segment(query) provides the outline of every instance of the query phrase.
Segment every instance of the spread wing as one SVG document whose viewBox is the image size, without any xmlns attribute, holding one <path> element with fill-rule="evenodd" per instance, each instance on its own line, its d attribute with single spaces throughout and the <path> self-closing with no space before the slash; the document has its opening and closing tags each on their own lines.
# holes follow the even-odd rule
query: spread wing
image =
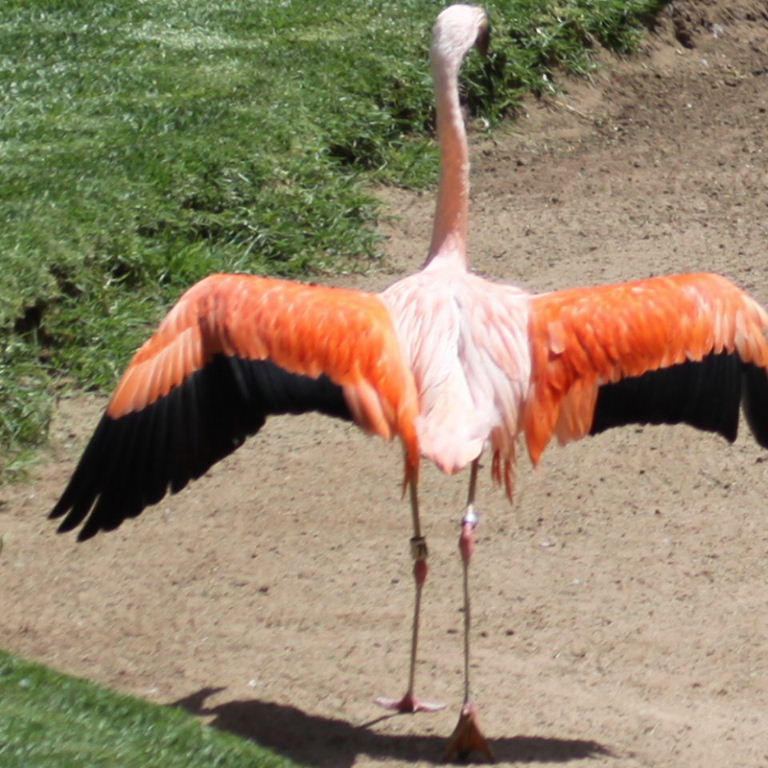
<svg viewBox="0 0 768 768">
<path fill-rule="evenodd" d="M 532 460 L 536 463 L 554 433 L 562 443 L 626 423 L 685 423 L 735 439 L 741 405 L 758 443 L 768 448 L 768 347 L 765 336 L 768 315 L 751 297 L 722 276 L 711 274 L 694 274 L 651 279 L 609 286 L 559 291 L 531 298 L 530 335 L 532 358 L 532 388 L 524 415 L 524 427 Z"/>
<path fill-rule="evenodd" d="M 68 531 L 85 522 L 77 537 L 83 541 L 101 530 L 112 530 L 170 492 L 177 492 L 241 445 L 247 436 L 258 432 L 268 415 L 314 411 L 353 421 L 366 430 L 388 439 L 399 435 L 406 450 L 406 479 L 415 479 L 420 456 L 414 423 L 418 406 L 412 376 L 404 364 L 388 309 L 374 294 L 243 275 L 214 275 L 193 286 L 168 314 L 154 335 L 140 348 L 123 375 L 65 491 L 50 516 L 64 518 L 58 530 Z"/>
</svg>

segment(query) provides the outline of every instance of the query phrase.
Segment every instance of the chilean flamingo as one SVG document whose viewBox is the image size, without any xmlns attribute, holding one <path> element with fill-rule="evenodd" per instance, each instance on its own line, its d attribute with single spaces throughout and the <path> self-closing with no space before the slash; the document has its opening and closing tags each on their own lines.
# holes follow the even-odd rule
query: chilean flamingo
<svg viewBox="0 0 768 768">
<path fill-rule="evenodd" d="M 460 4 L 443 10 L 435 23 L 431 56 L 437 99 L 437 121 L 442 167 L 431 245 L 424 269 L 377 294 L 235 274 L 209 276 L 187 291 L 129 364 L 69 483 L 50 516 L 63 518 L 59 531 L 79 530 L 80 541 L 118 526 L 170 492 L 177 492 L 260 429 L 268 415 L 316 411 L 348 420 L 381 437 L 401 439 L 412 514 L 415 602 L 408 686 L 403 698 L 379 702 L 400 712 L 440 708 L 415 699 L 414 684 L 421 590 L 427 575 L 427 549 L 420 525 L 417 486 L 421 455 L 449 474 L 470 466 L 470 486 L 459 539 L 464 572 L 464 706 L 445 757 L 479 751 L 492 760 L 492 754 L 478 726 L 469 686 L 469 616 L 468 569 L 474 547 L 475 497 L 480 456 L 487 448 L 492 458 L 492 475 L 512 498 L 517 443 L 522 438 L 535 465 L 553 436 L 563 443 L 628 423 L 685 423 L 735 439 L 741 406 L 758 443 L 768 448 L 768 314 L 752 298 L 723 277 L 713 274 L 680 275 L 536 295 L 483 279 L 469 271 L 466 252 L 469 179 L 468 146 L 459 103 L 458 74 L 466 53 L 487 41 L 488 22 L 481 8 Z"/>
</svg>

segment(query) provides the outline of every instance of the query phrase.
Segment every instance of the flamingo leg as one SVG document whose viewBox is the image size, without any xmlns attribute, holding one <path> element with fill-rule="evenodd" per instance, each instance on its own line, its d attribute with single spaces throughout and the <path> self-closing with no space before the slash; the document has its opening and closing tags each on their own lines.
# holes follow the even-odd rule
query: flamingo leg
<svg viewBox="0 0 768 768">
<path fill-rule="evenodd" d="M 421 701 L 414 696 L 415 680 L 415 673 L 417 658 L 422 590 L 428 573 L 427 557 L 428 551 L 425 538 L 421 533 L 419 513 L 418 495 L 415 483 L 410 483 L 410 494 L 413 528 L 413 535 L 410 540 L 411 555 L 414 561 L 413 571 L 415 586 L 414 611 L 412 625 L 411 645 L 408 682 L 407 691 L 401 699 L 393 699 L 381 697 L 375 699 L 376 703 L 387 709 L 402 713 L 412 713 L 421 711 L 432 712 L 444 709 L 446 705 L 441 703 Z"/>
<path fill-rule="evenodd" d="M 478 522 L 475 500 L 479 458 L 472 462 L 467 505 L 461 521 L 461 531 L 459 539 L 459 548 L 462 560 L 463 576 L 464 622 L 464 699 L 458 722 L 451 736 L 444 754 L 444 760 L 464 759 L 474 752 L 482 753 L 489 762 L 495 762 L 495 758 L 479 726 L 476 707 L 471 693 L 470 678 L 470 645 L 471 611 L 469 585 L 469 565 L 476 546 L 474 535 L 474 530 Z"/>
</svg>

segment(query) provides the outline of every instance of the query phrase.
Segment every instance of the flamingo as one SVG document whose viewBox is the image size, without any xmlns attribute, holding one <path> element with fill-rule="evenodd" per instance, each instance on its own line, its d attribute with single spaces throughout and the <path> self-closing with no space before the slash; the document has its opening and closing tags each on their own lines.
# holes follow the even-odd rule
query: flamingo
<svg viewBox="0 0 768 768">
<path fill-rule="evenodd" d="M 492 477 L 512 501 L 517 446 L 523 441 L 534 466 L 553 437 L 562 444 L 628 423 L 685 423 L 735 440 L 741 407 L 758 444 L 768 448 L 768 314 L 751 296 L 717 274 L 672 275 L 612 285 L 576 288 L 536 295 L 472 274 L 467 259 L 469 154 L 458 94 L 459 69 L 470 49 L 486 47 L 490 25 L 481 7 L 459 4 L 444 9 L 435 22 L 430 56 L 436 92 L 441 171 L 431 243 L 424 267 L 378 294 L 239 274 L 213 274 L 189 288 L 130 362 L 51 517 L 62 518 L 58 531 L 78 530 L 79 541 L 113 528 L 196 479 L 262 427 L 268 415 L 314 411 L 351 421 L 369 433 L 401 441 L 404 454 L 404 490 L 409 490 L 415 594 L 407 691 L 400 699 L 378 699 L 384 707 L 403 713 L 443 708 L 416 698 L 414 690 L 421 596 L 427 573 L 427 546 L 420 524 L 418 481 L 422 456 L 450 475 L 469 467 L 469 496 L 461 517 L 459 543 L 464 579 L 464 702 L 445 755 L 448 759 L 478 751 L 491 761 L 494 756 L 480 728 L 469 682 L 470 632 L 469 568 L 478 516 L 475 498 L 481 454 L 490 453 Z"/>
</svg>

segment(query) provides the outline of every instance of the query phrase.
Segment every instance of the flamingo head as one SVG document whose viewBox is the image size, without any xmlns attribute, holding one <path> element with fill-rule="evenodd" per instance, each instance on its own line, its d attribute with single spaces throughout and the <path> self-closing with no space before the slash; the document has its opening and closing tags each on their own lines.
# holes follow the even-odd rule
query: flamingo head
<svg viewBox="0 0 768 768">
<path fill-rule="evenodd" d="M 455 4 L 446 8 L 440 13 L 434 26 L 431 53 L 433 63 L 441 63 L 448 68 L 458 69 L 467 53 L 474 47 L 486 54 L 490 38 L 490 24 L 485 11 L 479 6 L 467 4 Z"/>
</svg>

